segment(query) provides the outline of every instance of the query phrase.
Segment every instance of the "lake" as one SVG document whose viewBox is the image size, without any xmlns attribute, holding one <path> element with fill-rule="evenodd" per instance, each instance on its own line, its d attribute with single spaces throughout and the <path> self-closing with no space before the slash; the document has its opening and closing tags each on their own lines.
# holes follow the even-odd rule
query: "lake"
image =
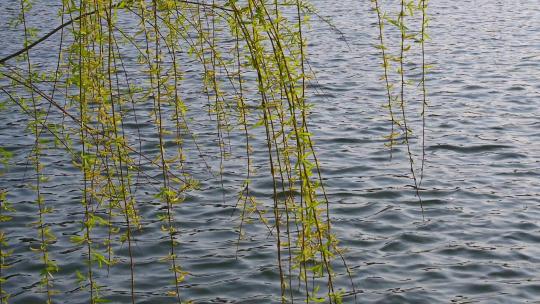
<svg viewBox="0 0 540 304">
<path fill-rule="evenodd" d="M 428 106 L 426 121 L 424 177 L 420 189 L 424 210 L 424 219 L 411 177 L 406 145 L 394 145 L 391 158 L 384 139 L 390 132 L 380 52 L 374 45 L 378 44 L 377 16 L 369 1 L 312 1 L 331 26 L 314 16 L 307 32 L 309 65 L 317 77 L 308 86 L 312 105 L 311 128 L 329 200 L 333 228 L 345 252 L 360 303 L 537 303 L 540 299 L 540 39 L 540 2 L 533 0 L 430 1 L 429 39 L 426 43 L 426 61 L 433 66 L 427 75 Z M 179 263 L 189 273 L 181 284 L 182 299 L 200 303 L 279 303 L 280 289 L 275 244 L 263 225 L 249 224 L 243 239 L 238 243 L 239 211 L 234 207 L 246 173 L 240 135 L 231 135 L 231 158 L 225 161 L 223 179 L 210 175 L 193 142 L 185 147 L 193 174 L 200 182 L 200 190 L 189 192 L 175 214 L 179 229 Z M 9 277 L 3 285 L 12 295 L 9 303 L 32 303 L 45 302 L 39 285 L 40 257 L 28 249 L 37 242 L 37 231 L 28 225 L 36 219 L 35 193 L 26 186 L 34 173 L 28 159 L 34 135 L 25 131 L 27 117 L 10 108 L 0 111 L 0 146 L 15 154 L 0 182 L 16 210 L 12 221 L 0 224 L 13 252 L 3 276 Z M 46 203 L 58 211 L 47 215 L 47 223 L 58 239 L 49 249 L 61 270 L 54 274 L 55 303 L 88 303 L 88 292 L 75 285 L 77 269 L 83 271 L 85 248 L 70 241 L 71 236 L 80 234 L 82 217 L 80 171 L 72 166 L 72 159 L 59 149 L 49 149 L 43 157 L 48 182 L 42 187 Z M 135 235 L 134 244 L 137 303 L 174 303 L 174 298 L 164 296 L 172 280 L 166 264 L 158 261 L 170 249 L 154 214 L 160 207 L 142 178 L 136 199 L 141 202 L 142 231 Z M 206 120 L 206 97 L 200 98 L 196 84 L 201 78 L 186 78 L 186 102 L 194 106 L 188 116 L 209 167 L 218 171 L 221 164 L 215 138 L 215 127 Z M 405 71 L 415 83 L 407 85 L 408 106 L 413 135 L 411 147 L 417 169 L 421 160 L 421 127 L 418 52 L 413 50 Z M 113 303 L 130 303 L 129 267 L 116 266 L 99 277 L 103 295 Z M 264 152 L 255 151 L 254 167 L 262 176 L 254 180 L 252 191 L 263 200 L 272 199 L 271 179 L 264 175 Z M 38 13 L 29 17 L 46 30 L 60 24 L 57 5 L 37 4 Z M 142 150 L 154 154 L 156 141 L 151 120 L 143 114 L 151 111 L 142 106 L 141 125 Z M 21 32 L 10 28 L 2 21 L 2 57 L 21 47 Z M 34 56 L 54 57 L 58 42 L 56 35 L 36 50 Z M 0 2 L 0 20 L 6 20 L 18 13 L 17 0 Z M 117 244 L 117 259 L 126 266 L 127 244 Z M 341 268 L 337 281 L 350 293 L 348 279 Z M 398 9 L 396 1 L 383 1 L 384 9 L 394 12 Z M 349 293 L 343 303 L 355 303 Z M 388 43 L 397 43 L 390 34 Z M 253 146 L 263 141 L 254 138 Z"/>
</svg>

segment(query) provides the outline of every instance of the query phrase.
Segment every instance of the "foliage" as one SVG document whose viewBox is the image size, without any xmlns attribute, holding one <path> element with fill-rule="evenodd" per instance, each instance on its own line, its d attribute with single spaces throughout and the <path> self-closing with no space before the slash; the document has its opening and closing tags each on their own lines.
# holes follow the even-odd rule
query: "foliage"
<svg viewBox="0 0 540 304">
<path fill-rule="evenodd" d="M 90 304 L 106 302 L 108 293 L 103 289 L 103 274 L 120 267 L 129 269 L 131 302 L 136 303 L 138 268 L 135 239 L 149 223 L 158 222 L 169 249 L 159 261 L 168 265 L 171 282 L 164 294 L 179 303 L 184 302 L 181 285 L 191 274 L 182 267 L 178 252 L 182 204 L 190 193 L 201 190 L 200 184 L 193 174 L 197 162 L 212 170 L 205 157 L 190 157 L 185 145 L 192 143 L 201 152 L 197 136 L 192 131 L 190 113 L 205 102 L 208 112 L 207 124 L 213 126 L 219 159 L 217 177 L 224 186 L 225 160 L 231 157 L 230 137 L 241 136 L 244 143 L 245 179 L 238 195 L 237 207 L 240 211 L 237 247 L 254 218 L 265 227 L 275 243 L 276 263 L 280 287 L 279 302 L 343 303 L 346 290 L 336 285 L 334 266 L 344 266 L 351 280 L 350 293 L 356 294 L 352 276 L 331 226 L 329 207 L 309 126 L 310 105 L 306 98 L 307 84 L 311 76 L 306 68 L 307 48 L 303 31 L 310 16 L 320 16 L 309 2 L 298 0 L 237 0 L 202 2 L 178 0 L 63 0 L 59 14 L 62 24 L 42 36 L 28 22 L 33 3 L 29 0 L 20 0 L 20 13 L 12 23 L 24 32 L 22 49 L 0 60 L 0 75 L 11 83 L 1 89 L 8 108 L 12 105 L 28 118 L 27 131 L 33 138 L 31 154 L 28 158 L 35 172 L 28 186 L 35 195 L 35 220 L 32 225 L 38 238 L 30 247 L 40 258 L 40 285 L 47 303 L 62 302 L 54 287 L 55 275 L 60 272 L 58 258 L 50 250 L 58 239 L 48 218 L 64 211 L 55 209 L 42 190 L 50 183 L 44 156 L 57 149 L 70 158 L 80 177 L 80 230 L 69 237 L 85 267 L 72 274 L 80 288 L 87 290 Z M 401 142 L 406 144 L 417 195 L 422 181 L 425 153 L 423 149 L 419 180 L 409 142 L 413 132 L 408 125 L 405 92 L 409 83 L 404 66 L 413 40 L 421 46 L 422 134 L 424 139 L 427 99 L 425 49 L 427 0 L 411 1 L 401 0 L 396 15 L 385 13 L 379 0 L 371 0 L 378 18 L 379 40 L 391 130 L 388 140 L 390 148 Z M 0 298 L 6 304 L 10 293 L 5 289 L 7 262 L 11 254 L 8 240 L 9 230 L 0 230 Z M 31 53 L 42 43 L 57 34 L 60 40 L 54 67 L 34 63 L 38 58 Z M 254 194 L 252 184 L 257 174 L 271 178 L 270 201 Z M 0 222 L 9 222 L 15 210 L 7 201 L 7 190 L 0 189 Z M 399 36 L 397 54 L 391 52 L 384 25 L 391 24 Z M 186 83 L 194 76 L 200 87 L 200 100 L 190 101 Z M 419 12 L 421 16 L 421 31 L 413 32 L 406 22 Z M 139 198 L 148 190 L 159 207 L 151 210 Z M 264 154 L 265 172 L 257 173 L 254 164 L 256 152 Z M 0 148 L 0 163 L 7 167 L 10 152 Z M 146 139 L 156 145 L 143 149 Z M 21 59 L 16 65 L 10 63 L 13 58 Z M 152 139 L 143 138 L 151 129 Z"/>
<path fill-rule="evenodd" d="M 423 179 L 425 160 L 425 139 L 427 102 L 426 75 L 429 67 L 426 63 L 425 52 L 425 41 L 430 38 L 427 34 L 428 19 L 427 14 L 428 0 L 400 0 L 398 9 L 391 13 L 387 12 L 383 9 L 381 0 L 372 0 L 373 8 L 377 16 L 379 33 L 377 48 L 381 53 L 383 72 L 382 79 L 385 83 L 387 102 L 385 106 L 388 110 L 391 129 L 390 133 L 387 137 L 391 158 L 394 145 L 401 143 L 406 145 L 412 179 L 414 183 L 414 187 L 424 216 L 424 210 L 419 188 Z M 419 169 L 419 178 L 415 164 L 411 142 L 414 134 L 408 118 L 410 113 L 407 109 L 407 102 L 405 95 L 408 87 L 414 84 L 404 66 L 409 61 L 407 54 L 413 51 L 413 43 L 420 44 L 421 68 L 421 77 L 418 84 L 421 89 L 422 100 L 420 116 L 422 121 L 421 140 L 421 165 Z M 419 23 L 419 30 L 415 31 L 415 27 L 408 24 L 408 20 Z M 393 34 L 392 30 L 398 33 L 398 39 L 386 39 Z M 393 26 L 389 31 L 384 29 L 386 24 Z M 414 20 L 415 14 L 420 14 L 419 20 Z M 392 53 L 396 48 L 394 44 L 397 44 L 397 52 Z"/>
<path fill-rule="evenodd" d="M 316 12 L 310 4 L 299 0 L 202 2 L 174 0 L 98 0 L 62 1 L 60 15 L 62 24 L 42 37 L 26 23 L 33 4 L 30 0 L 20 0 L 20 14 L 13 24 L 24 28 L 24 46 L 22 50 L 1 60 L 1 76 L 11 81 L 11 87 L 2 89 L 7 99 L 28 117 L 28 131 L 34 135 L 34 147 L 29 157 L 36 171 L 31 187 L 36 197 L 36 220 L 33 224 L 40 240 L 29 248 L 41 256 L 41 282 L 48 303 L 57 302 L 53 274 L 59 271 L 57 259 L 48 249 L 57 239 L 47 221 L 49 215 L 59 213 L 41 192 L 48 182 L 46 162 L 41 159 L 47 150 L 62 149 L 80 172 L 81 196 L 81 232 L 70 237 L 74 246 L 83 247 L 86 269 L 81 269 L 74 274 L 81 287 L 88 290 L 89 302 L 98 304 L 107 300 L 98 273 L 127 263 L 130 273 L 130 299 L 136 303 L 137 260 L 134 251 L 134 237 L 151 218 L 142 213 L 137 190 L 141 179 L 155 186 L 154 197 L 162 206 L 151 215 L 161 223 L 161 231 L 168 239 L 169 253 L 160 260 L 168 264 L 173 284 L 165 294 L 181 302 L 181 283 L 190 275 L 181 265 L 178 254 L 179 218 L 182 203 L 188 193 L 200 189 L 189 164 L 198 160 L 187 158 L 184 148 L 186 141 L 198 142 L 190 127 L 189 110 L 196 105 L 186 102 L 183 89 L 184 75 L 194 66 L 201 71 L 201 90 L 208 106 L 209 122 L 214 122 L 220 161 L 218 175 L 223 185 L 224 160 L 230 157 L 229 138 L 238 132 L 245 140 L 246 178 L 238 197 L 238 207 L 241 211 L 239 243 L 252 215 L 256 215 L 274 239 L 281 291 L 280 301 L 285 304 L 300 298 L 307 302 L 341 303 L 343 290 L 334 285 L 334 266 L 336 259 L 345 262 L 331 229 L 328 201 L 324 189 L 308 121 L 310 106 L 306 99 L 306 86 L 310 76 L 306 69 L 306 43 L 303 30 L 310 14 Z M 253 151 L 265 151 L 268 174 L 272 181 L 271 204 L 260 200 L 250 191 L 253 177 Z M 60 35 L 60 42 L 54 70 L 34 65 L 33 49 L 54 35 Z M 139 127 L 142 117 L 149 118 L 157 141 L 156 153 L 145 152 Z M 120 259 L 115 250 L 119 245 L 127 246 L 127 259 Z M 24 69 L 8 63 L 16 55 L 25 60 Z M 255 134 L 263 134 L 262 146 L 253 146 Z M 2 265 L 9 254 L 1 248 Z M 2 248 L 8 245 L 2 232 Z M 127 124 L 137 126 L 134 133 Z M 160 171 L 157 177 L 148 172 Z"/>
</svg>

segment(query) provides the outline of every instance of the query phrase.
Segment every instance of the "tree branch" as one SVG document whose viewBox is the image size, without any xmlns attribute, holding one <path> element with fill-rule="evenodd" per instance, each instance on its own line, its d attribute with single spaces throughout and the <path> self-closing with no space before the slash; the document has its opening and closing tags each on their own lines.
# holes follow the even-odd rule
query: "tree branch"
<svg viewBox="0 0 540 304">
<path fill-rule="evenodd" d="M 18 51 L 0 59 L 0 66 L 6 62 L 11 59 L 20 55 L 28 51 L 47 39 L 60 30 L 85 17 L 92 15 L 98 12 L 98 9 L 90 12 L 80 15 L 75 18 L 68 21 L 60 25 L 49 32 L 34 42 Z M 234 10 L 228 8 L 216 5 L 184 0 L 176 0 L 182 3 L 196 5 L 201 6 L 205 6 L 226 11 L 232 12 Z M 115 8 L 121 8 L 121 5 L 127 4 L 123 1 L 113 6 Z"/>
</svg>

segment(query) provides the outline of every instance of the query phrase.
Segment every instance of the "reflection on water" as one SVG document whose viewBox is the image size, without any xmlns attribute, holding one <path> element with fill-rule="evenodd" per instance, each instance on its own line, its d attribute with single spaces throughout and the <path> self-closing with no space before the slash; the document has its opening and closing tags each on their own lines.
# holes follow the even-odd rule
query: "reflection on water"
<svg viewBox="0 0 540 304">
<path fill-rule="evenodd" d="M 384 109 L 385 92 L 381 80 L 380 57 L 373 45 L 376 41 L 376 18 L 367 1 L 317 1 L 316 6 L 343 32 L 349 46 L 326 25 L 314 20 L 309 35 L 310 65 L 317 72 L 318 83 L 311 84 L 314 93 L 311 100 L 316 105 L 312 118 L 313 130 L 330 199 L 335 228 L 343 247 L 348 248 L 347 257 L 361 301 L 367 303 L 530 303 L 540 298 L 540 242 L 538 222 L 540 218 L 540 71 L 540 3 L 534 0 L 512 1 L 443 1 L 430 1 L 431 39 L 427 45 L 428 61 L 435 65 L 428 79 L 429 102 L 426 169 L 422 189 L 426 218 L 424 223 L 412 188 L 404 146 L 397 147 L 391 160 L 383 139 L 389 132 Z M 181 232 L 179 257 L 184 268 L 191 273 L 183 286 L 184 297 L 199 303 L 271 303 L 280 292 L 275 263 L 275 248 L 263 227 L 252 227 L 236 253 L 237 225 L 234 209 L 236 194 L 243 178 L 241 160 L 231 160 L 227 165 L 231 173 L 225 177 L 224 195 L 218 179 L 202 178 L 202 191 L 191 193 L 179 213 Z M 40 264 L 27 249 L 36 241 L 26 227 L 34 215 L 33 192 L 25 188 L 25 180 L 33 170 L 25 165 L 29 137 L 18 132 L 25 123 L 24 118 L 5 111 L 0 113 L 0 143 L 16 154 L 15 163 L 0 182 L 0 186 L 16 189 L 12 198 L 18 209 L 10 229 L 14 252 L 6 288 L 13 292 L 12 303 L 39 303 L 36 271 Z M 44 158 L 54 170 L 45 194 L 54 197 L 54 207 L 63 212 L 50 215 L 49 221 L 59 240 L 50 249 L 62 268 L 54 282 L 65 303 L 84 303 L 86 292 L 72 287 L 76 269 L 80 269 L 83 250 L 68 241 L 81 218 L 78 186 L 71 181 L 77 172 L 64 165 L 70 159 L 52 154 Z M 135 236 L 138 280 L 137 291 L 140 303 L 166 303 L 172 299 L 162 297 L 171 280 L 164 265 L 156 265 L 155 258 L 167 252 L 168 243 L 158 231 L 148 229 Z M 130 282 L 117 280 L 130 269 L 117 267 L 114 276 L 103 277 L 103 291 L 113 303 L 127 302 Z M 194 118 L 197 133 L 203 146 L 212 133 Z M 260 196 L 268 195 L 268 180 L 254 181 L 254 193 Z M 146 202 L 141 212 L 154 212 L 153 197 L 141 194 L 140 201 Z M 0 4 L 1 17 L 12 14 L 8 2 Z M 15 41 L 15 35 L 3 32 L 4 41 Z M 149 134 L 143 135 L 149 150 L 153 148 Z M 116 249 L 121 256 L 126 250 L 125 245 Z M 419 121 L 412 121 L 417 130 Z"/>
</svg>

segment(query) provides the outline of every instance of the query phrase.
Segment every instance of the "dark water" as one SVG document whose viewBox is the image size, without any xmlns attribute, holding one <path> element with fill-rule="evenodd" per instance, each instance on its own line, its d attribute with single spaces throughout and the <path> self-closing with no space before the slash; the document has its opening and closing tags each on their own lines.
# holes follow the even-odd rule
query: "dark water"
<svg viewBox="0 0 540 304">
<path fill-rule="evenodd" d="M 435 66 L 428 76 L 429 106 L 427 118 L 425 177 L 422 186 L 425 214 L 425 222 L 413 190 L 404 146 L 396 146 L 391 160 L 383 139 L 389 132 L 379 56 L 373 45 L 377 40 L 376 17 L 368 1 L 316 1 L 315 6 L 342 31 L 345 39 L 322 22 L 313 19 L 309 37 L 310 63 L 319 81 L 310 85 L 314 92 L 311 100 L 316 106 L 312 118 L 313 131 L 330 199 L 335 232 L 348 250 L 347 258 L 362 303 L 540 303 L 540 297 L 540 62 L 540 2 L 535 0 L 513 1 L 442 1 L 430 1 L 430 40 L 427 45 L 427 60 Z M 181 230 L 180 263 L 190 274 L 182 285 L 183 297 L 198 303 L 270 303 L 276 301 L 279 291 L 274 244 L 262 227 L 250 227 L 246 240 L 241 242 L 236 260 L 237 218 L 234 214 L 235 195 L 243 177 L 240 162 L 231 160 L 225 165 L 232 173 L 225 175 L 225 192 L 216 178 L 202 178 L 202 191 L 191 193 L 177 215 Z M 25 166 L 31 137 L 21 133 L 26 118 L 2 112 L 0 123 L 0 143 L 17 154 L 11 172 L 1 177 L 0 186 L 14 189 L 10 198 L 18 208 L 9 235 L 14 253 L 6 287 L 13 293 L 12 303 L 39 303 L 39 261 L 28 249 L 37 234 L 26 225 L 36 217 L 32 191 L 23 188 L 32 166 Z M 46 191 L 51 205 L 62 211 L 47 218 L 59 240 L 50 250 L 62 269 L 55 277 L 55 288 L 61 291 L 59 303 L 82 303 L 86 301 L 87 293 L 74 288 L 75 270 L 85 267 L 81 262 L 82 250 L 68 241 L 81 219 L 80 194 L 70 178 L 78 175 L 59 154 L 48 156 L 51 180 Z M 149 228 L 136 237 L 137 279 L 137 296 L 140 303 L 165 303 L 171 300 L 163 297 L 171 280 L 167 265 L 156 264 L 156 259 L 167 252 L 168 245 L 156 229 Z M 114 303 L 128 302 L 128 268 L 117 267 L 113 276 L 100 278 L 104 294 Z M 194 116 L 195 131 L 203 144 L 214 133 Z M 255 191 L 261 196 L 269 196 L 269 185 L 264 179 L 255 183 Z M 411 123 L 419 134 L 418 106 L 410 103 Z M 154 209 L 151 196 L 141 193 L 140 200 L 149 202 L 142 210 L 150 214 Z M 8 2 L 0 4 L 1 17 L 15 13 Z M 418 76 L 418 64 L 411 63 L 407 71 Z M 421 150 L 416 141 L 413 150 L 417 164 Z M 14 41 L 16 34 L 7 32 L 2 40 Z M 411 101 L 417 94 L 415 85 L 410 85 Z M 126 245 L 116 248 L 120 255 L 125 254 Z M 208 156 L 209 163 L 215 167 L 219 161 Z M 145 134 L 146 143 L 152 143 L 152 134 Z"/>
</svg>

